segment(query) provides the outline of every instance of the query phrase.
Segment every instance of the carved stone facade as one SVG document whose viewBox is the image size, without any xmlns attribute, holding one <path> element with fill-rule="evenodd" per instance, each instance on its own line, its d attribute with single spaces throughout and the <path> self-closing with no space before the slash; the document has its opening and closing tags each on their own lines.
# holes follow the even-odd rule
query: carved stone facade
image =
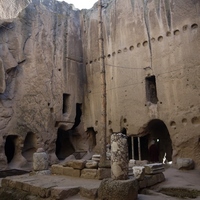
<svg viewBox="0 0 200 200">
<path fill-rule="evenodd" d="M 27 167 L 32 161 L 32 154 L 39 148 L 43 148 L 49 154 L 50 164 L 55 163 L 68 157 L 80 159 L 88 152 L 100 153 L 102 136 L 100 119 L 101 115 L 101 90 L 98 39 L 98 4 L 89 10 L 76 10 L 70 5 L 52 0 L 10 0 L 0 4 L 0 151 L 1 169 L 9 167 Z M 200 122 L 199 106 L 200 52 L 200 4 L 199 0 L 165 1 L 160 0 L 150 1 L 128 0 L 121 1 L 109 0 L 103 2 L 103 21 L 107 92 L 107 143 L 110 144 L 110 136 L 112 132 L 126 132 L 127 136 L 140 137 L 142 159 L 148 159 L 148 147 L 153 139 L 160 148 L 160 161 L 165 157 L 168 161 L 172 160 L 176 164 L 177 158 L 192 158 L 196 167 L 200 169 L 200 136 L 199 132 Z M 137 157 L 137 145 L 134 138 L 129 146 L 129 155 L 132 149 L 133 157 Z"/>
</svg>

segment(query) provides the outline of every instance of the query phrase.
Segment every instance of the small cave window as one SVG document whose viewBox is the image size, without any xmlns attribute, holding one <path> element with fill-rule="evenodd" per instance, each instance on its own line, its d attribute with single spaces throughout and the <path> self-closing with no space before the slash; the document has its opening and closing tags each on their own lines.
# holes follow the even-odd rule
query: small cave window
<svg viewBox="0 0 200 200">
<path fill-rule="evenodd" d="M 7 163 L 10 163 L 14 157 L 15 153 L 15 143 L 18 136 L 14 135 L 10 135 L 6 137 L 5 148 L 4 146 L 5 150 L 5 154 L 7 158 Z"/>
<path fill-rule="evenodd" d="M 67 113 L 69 106 L 69 100 L 70 94 L 68 94 L 64 93 L 63 96 L 63 114 Z"/>
<path fill-rule="evenodd" d="M 148 101 L 152 103 L 157 104 L 158 100 L 157 95 L 156 82 L 156 80 L 155 76 L 149 76 L 151 77 L 146 77 L 146 95 L 147 101 Z"/>
</svg>

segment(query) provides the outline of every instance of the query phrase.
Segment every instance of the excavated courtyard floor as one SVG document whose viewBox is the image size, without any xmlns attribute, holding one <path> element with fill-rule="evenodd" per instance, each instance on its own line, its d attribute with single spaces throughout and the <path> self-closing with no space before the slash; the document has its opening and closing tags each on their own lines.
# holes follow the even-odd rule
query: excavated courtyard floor
<svg viewBox="0 0 200 200">
<path fill-rule="evenodd" d="M 16 176 L 12 176 L 2 179 L 4 183 L 7 182 L 18 185 L 19 190 L 12 191 L 12 188 L 9 192 L 16 196 L 21 187 L 31 187 L 32 195 L 26 199 L 34 200 L 38 200 L 43 198 L 34 197 L 34 190 L 37 194 L 37 190 L 44 188 L 48 189 L 54 188 L 54 196 L 56 200 L 56 195 L 61 194 L 63 189 L 65 194 L 69 195 L 68 200 L 85 200 L 93 198 L 94 193 L 99 186 L 101 181 L 97 180 L 89 179 L 78 178 L 65 176 L 51 175 L 39 175 L 29 176 L 29 173 L 24 175 Z M 138 196 L 138 200 L 162 200 L 189 199 L 193 199 L 200 200 L 200 170 L 184 171 L 180 171 L 171 167 L 164 172 L 166 180 L 165 181 L 150 188 L 144 189 Z M 45 195 L 46 190 L 41 190 Z M 0 196 L 0 199 L 4 200 L 4 197 Z M 23 199 L 23 195 L 18 197 Z M 77 194 L 76 190 L 79 190 L 79 193 Z M 6 200 L 10 197 L 7 198 L 5 197 Z"/>
</svg>

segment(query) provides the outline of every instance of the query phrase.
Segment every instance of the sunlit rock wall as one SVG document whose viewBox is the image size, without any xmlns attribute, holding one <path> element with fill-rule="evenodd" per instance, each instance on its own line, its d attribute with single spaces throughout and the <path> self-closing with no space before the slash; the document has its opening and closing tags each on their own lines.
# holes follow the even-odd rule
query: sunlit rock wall
<svg viewBox="0 0 200 200">
<path fill-rule="evenodd" d="M 103 4 L 103 25 L 106 69 L 107 97 L 107 140 L 109 144 L 109 136 L 112 131 L 117 132 L 125 128 L 128 135 L 136 135 L 142 132 L 141 128 L 152 119 L 159 119 L 163 121 L 167 128 L 171 138 L 173 150 L 173 159 L 175 163 L 177 157 L 188 157 L 193 158 L 198 168 L 200 165 L 200 136 L 199 129 L 200 125 L 199 102 L 200 92 L 199 88 L 200 70 L 200 2 L 197 0 L 168 1 L 158 0 L 151 1 L 129 0 L 120 1 L 114 0 Z M 87 81 L 85 97 L 85 127 L 89 127 L 93 126 L 97 132 L 97 141 L 101 141 L 103 135 L 100 131 L 101 107 L 101 94 L 100 69 L 98 39 L 98 4 L 91 10 L 83 13 L 82 32 L 84 35 L 83 46 L 87 77 Z M 156 86 L 158 94 L 154 96 L 155 90 L 152 91 L 148 84 L 153 82 Z M 101 143 L 95 148 L 99 152 Z M 159 136 L 162 138 L 162 131 Z"/>
<path fill-rule="evenodd" d="M 84 76 L 82 62 L 82 47 L 79 11 L 74 10 L 69 4 L 52 0 L 34 0 L 32 1 L 6 1 L 5 5 L 1 3 L 0 10 L 4 10 L 0 14 L 1 25 L 0 26 L 0 129 L 1 153 L 0 157 L 1 161 L 0 167 L 2 169 L 8 166 L 7 161 L 10 167 L 22 167 L 27 165 L 27 161 L 32 161 L 32 155 L 38 147 L 43 147 L 50 155 L 50 161 L 54 163 L 57 159 L 55 154 L 56 150 L 57 130 L 62 127 L 63 131 L 69 130 L 74 126 L 76 115 L 76 104 L 82 104 L 83 98 L 83 91 L 82 86 Z M 71 138 L 74 151 L 87 148 L 86 146 L 79 144 L 79 140 L 74 142 Z"/>
</svg>

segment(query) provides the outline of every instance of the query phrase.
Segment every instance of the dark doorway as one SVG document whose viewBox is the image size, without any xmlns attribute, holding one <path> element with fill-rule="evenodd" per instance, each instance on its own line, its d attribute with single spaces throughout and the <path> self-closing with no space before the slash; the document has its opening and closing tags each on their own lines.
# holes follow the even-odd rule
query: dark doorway
<svg viewBox="0 0 200 200">
<path fill-rule="evenodd" d="M 30 162 L 33 160 L 33 153 L 37 152 L 36 151 L 37 146 L 36 143 L 37 143 L 36 141 L 36 137 L 34 133 L 30 132 L 28 133 L 27 134 L 24 142 L 24 146 L 22 150 L 22 154 L 24 158 L 26 158 L 27 161 Z"/>
<path fill-rule="evenodd" d="M 141 139 L 143 138 L 142 136 L 140 141 L 144 140 L 141 144 L 141 152 L 142 156 L 146 158 L 149 157 L 148 153 L 147 148 L 149 149 L 152 144 L 152 141 L 158 148 L 159 158 L 159 162 L 163 162 L 163 159 L 165 159 L 169 162 L 172 161 L 172 142 L 167 128 L 165 124 L 162 120 L 158 119 L 154 119 L 150 121 L 143 127 L 143 132 L 142 130 L 143 135 L 147 135 L 145 136 L 149 140 L 145 139 Z"/>
<path fill-rule="evenodd" d="M 157 95 L 156 80 L 155 76 L 149 76 L 151 77 L 146 77 L 146 95 L 147 101 L 148 101 L 154 104 L 157 104 L 158 100 Z"/>
<path fill-rule="evenodd" d="M 7 158 L 7 163 L 10 163 L 12 160 L 15 154 L 15 145 L 16 139 L 19 137 L 15 135 L 10 135 L 6 137 L 5 148 L 4 146 L 5 150 L 5 154 Z"/>
<path fill-rule="evenodd" d="M 58 130 L 57 134 L 56 147 L 56 155 L 59 160 L 63 160 L 67 157 L 75 152 L 75 150 L 70 140 L 71 135 L 70 131 L 66 131 L 62 129 L 62 128 L 61 126 Z"/>
</svg>

